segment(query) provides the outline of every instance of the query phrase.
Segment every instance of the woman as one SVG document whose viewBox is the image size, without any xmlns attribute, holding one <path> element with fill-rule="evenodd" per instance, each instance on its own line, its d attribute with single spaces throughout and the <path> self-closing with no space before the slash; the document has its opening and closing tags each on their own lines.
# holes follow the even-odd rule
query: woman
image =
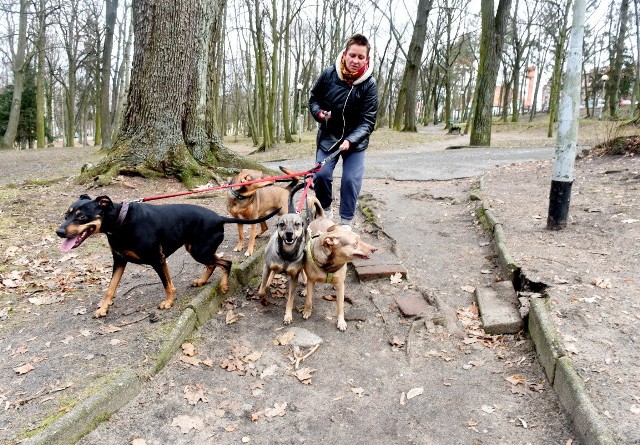
<svg viewBox="0 0 640 445">
<path fill-rule="evenodd" d="M 370 57 L 370 45 L 366 37 L 360 34 L 355 34 L 346 41 L 345 49 L 337 58 L 335 64 L 325 69 L 320 75 L 311 91 L 309 106 L 313 116 L 320 124 L 317 136 L 316 162 L 321 162 L 337 149 L 341 154 L 330 159 L 314 177 L 314 189 L 327 217 L 333 218 L 332 205 L 333 199 L 332 188 L 334 170 L 340 156 L 343 160 L 343 170 L 340 188 L 340 224 L 350 228 L 355 211 L 364 173 L 364 152 L 368 146 L 369 138 L 375 126 L 378 103 L 377 85 L 372 75 L 373 69 Z"/>
</svg>

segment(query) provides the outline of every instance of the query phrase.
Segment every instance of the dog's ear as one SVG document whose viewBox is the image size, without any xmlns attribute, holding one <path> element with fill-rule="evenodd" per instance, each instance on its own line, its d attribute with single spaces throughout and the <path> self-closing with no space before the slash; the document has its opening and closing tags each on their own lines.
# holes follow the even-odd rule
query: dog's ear
<svg viewBox="0 0 640 445">
<path fill-rule="evenodd" d="M 89 195 L 87 194 L 84 194 L 80 195 L 79 199 L 85 200 L 83 199 L 89 200 L 91 199 Z"/>
<path fill-rule="evenodd" d="M 111 208 L 113 207 L 113 203 L 111 199 L 107 196 L 105 195 L 101 195 L 103 196 L 98 196 L 95 200 L 95 201 L 99 207 L 106 210 Z"/>
</svg>

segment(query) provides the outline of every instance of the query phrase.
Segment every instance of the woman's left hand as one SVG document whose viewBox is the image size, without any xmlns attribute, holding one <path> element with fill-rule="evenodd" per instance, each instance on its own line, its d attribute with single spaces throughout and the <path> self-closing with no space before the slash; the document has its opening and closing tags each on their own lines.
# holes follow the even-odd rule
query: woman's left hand
<svg viewBox="0 0 640 445">
<path fill-rule="evenodd" d="M 340 148 L 341 151 L 345 151 L 349 150 L 350 146 L 350 141 L 346 140 L 345 140 L 341 143 Z"/>
</svg>

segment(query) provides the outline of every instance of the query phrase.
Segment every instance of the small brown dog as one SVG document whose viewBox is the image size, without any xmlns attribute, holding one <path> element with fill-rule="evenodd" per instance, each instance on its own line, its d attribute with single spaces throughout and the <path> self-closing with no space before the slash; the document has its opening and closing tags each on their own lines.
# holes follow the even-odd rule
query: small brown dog
<svg viewBox="0 0 640 445">
<path fill-rule="evenodd" d="M 311 316 L 313 305 L 313 297 L 315 282 L 331 283 L 336 290 L 337 312 L 337 328 L 341 331 L 345 331 L 347 326 L 344 316 L 345 281 L 347 269 L 347 263 L 357 257 L 368 258 L 377 248 L 362 241 L 359 235 L 349 230 L 336 225 L 321 212 L 309 225 L 310 238 L 307 244 L 304 268 L 307 279 L 305 304 L 303 311 L 303 318 L 307 319 Z M 294 308 L 292 298 L 287 304 L 287 314 Z"/>
<path fill-rule="evenodd" d="M 236 218 L 254 219 L 280 208 L 278 215 L 282 215 L 287 212 L 290 189 L 299 181 L 294 177 L 286 187 L 266 187 L 273 185 L 275 181 L 267 180 L 251 184 L 230 187 L 227 196 L 227 208 L 230 214 Z M 266 177 L 264 173 L 258 170 L 244 169 L 232 179 L 232 184 L 238 184 L 258 180 Z M 257 234 L 257 224 L 251 224 L 245 256 L 253 255 L 256 237 L 261 235 L 267 231 L 268 227 L 266 223 L 260 223 L 261 231 Z M 233 251 L 242 251 L 244 243 L 244 229 L 243 224 L 238 224 L 238 242 Z M 288 173 L 287 169 L 282 170 Z"/>
</svg>

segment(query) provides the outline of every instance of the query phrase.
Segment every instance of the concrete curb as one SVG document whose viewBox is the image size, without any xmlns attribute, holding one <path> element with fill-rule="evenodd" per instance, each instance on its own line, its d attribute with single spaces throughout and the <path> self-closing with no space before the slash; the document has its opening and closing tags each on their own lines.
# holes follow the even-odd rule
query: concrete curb
<svg viewBox="0 0 640 445">
<path fill-rule="evenodd" d="M 590 399 L 583 382 L 566 353 L 564 346 L 556 328 L 550 316 L 546 298 L 533 298 L 530 303 L 530 308 L 528 328 L 535 347 L 537 357 L 544 369 L 546 374 L 564 409 L 570 419 L 581 442 L 586 445 L 614 445 L 616 442 Z M 516 280 L 522 282 L 521 269 L 515 262 L 507 248 L 506 238 L 501 224 L 493 213 L 489 203 L 483 200 L 481 209 L 488 228 L 492 231 L 501 267 L 505 270 L 512 282 Z"/>
<path fill-rule="evenodd" d="M 145 379 L 160 372 L 175 352 L 192 332 L 211 318 L 228 295 L 232 295 L 238 288 L 247 284 L 258 271 L 264 255 L 266 245 L 255 251 L 253 255 L 232 268 L 229 279 L 229 291 L 224 295 L 219 290 L 220 278 L 206 286 L 192 300 L 174 323 L 173 329 L 159 346 L 157 354 L 150 363 L 137 372 L 131 369 L 126 369 L 117 374 L 109 383 L 97 389 L 95 393 L 79 403 L 68 413 L 56 420 L 42 431 L 23 443 L 30 445 L 69 445 L 74 444 L 138 395 L 143 388 Z"/>
</svg>

